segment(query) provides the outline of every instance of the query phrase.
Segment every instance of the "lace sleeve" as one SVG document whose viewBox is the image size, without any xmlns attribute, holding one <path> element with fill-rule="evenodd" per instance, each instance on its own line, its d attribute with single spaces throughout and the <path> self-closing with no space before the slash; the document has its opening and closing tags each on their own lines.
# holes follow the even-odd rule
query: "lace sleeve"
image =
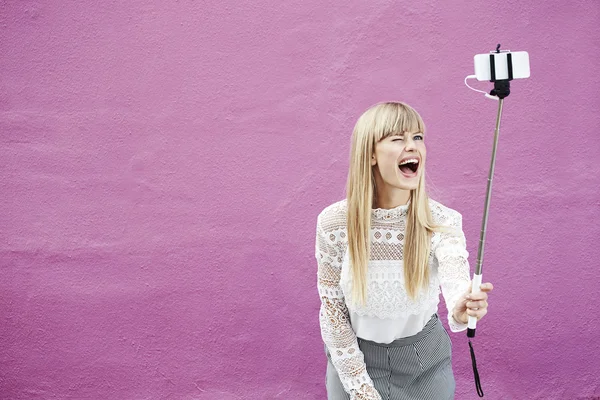
<svg viewBox="0 0 600 400">
<path fill-rule="evenodd" d="M 441 233 L 441 238 L 434 253 L 438 263 L 438 275 L 440 282 L 448 313 L 448 320 L 449 326 L 452 332 L 459 332 L 467 329 L 467 324 L 463 324 L 456 321 L 453 317 L 453 309 L 457 301 L 469 288 L 470 276 L 470 270 L 468 260 L 469 253 L 466 249 L 466 241 L 464 233 L 462 229 L 462 215 L 454 211 L 455 215 L 450 216 L 450 227 L 454 229 L 454 233 Z"/>
<path fill-rule="evenodd" d="M 358 345 L 357 338 L 350 324 L 349 314 L 339 282 L 340 278 L 342 257 L 345 245 L 339 237 L 341 231 L 337 230 L 329 233 L 324 232 L 318 217 L 315 255 L 318 266 L 317 283 L 321 304 L 319 318 L 322 338 L 330 353 L 333 364 L 339 376 L 345 391 L 350 394 L 352 400 L 377 400 L 381 398 L 367 372 L 363 354 Z"/>
</svg>

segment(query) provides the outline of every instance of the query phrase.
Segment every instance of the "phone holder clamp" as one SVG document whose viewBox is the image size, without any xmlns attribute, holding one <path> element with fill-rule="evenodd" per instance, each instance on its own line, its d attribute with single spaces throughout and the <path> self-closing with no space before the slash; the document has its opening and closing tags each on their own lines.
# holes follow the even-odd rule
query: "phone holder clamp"
<svg viewBox="0 0 600 400">
<path fill-rule="evenodd" d="M 495 65 L 494 54 L 493 51 L 490 55 L 490 67 L 491 77 L 490 82 L 494 82 L 494 89 L 490 91 L 490 95 L 496 96 L 500 99 L 507 97 L 510 93 L 510 82 L 513 78 L 512 54 L 508 51 L 507 57 L 508 79 L 496 80 L 495 69 Z M 500 44 L 498 44 L 496 48 L 496 54 L 500 53 Z"/>
</svg>

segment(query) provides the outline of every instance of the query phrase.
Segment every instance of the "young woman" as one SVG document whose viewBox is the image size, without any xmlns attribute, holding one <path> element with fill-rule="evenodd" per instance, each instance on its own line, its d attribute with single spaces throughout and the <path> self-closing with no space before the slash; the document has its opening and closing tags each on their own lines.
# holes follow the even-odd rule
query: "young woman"
<svg viewBox="0 0 600 400">
<path fill-rule="evenodd" d="M 487 293 L 493 289 L 491 283 L 481 284 L 481 292 L 470 294 L 470 274 L 461 213 L 428 198 L 425 186 L 426 149 L 424 124 L 419 114 L 404 102 L 386 102 L 371 107 L 358 120 L 353 131 L 347 189 L 347 198 L 326 207 L 317 218 L 316 256 L 318 264 L 318 289 L 321 300 L 320 325 L 328 361 L 326 379 L 328 399 L 454 399 L 455 383 L 451 362 L 451 341 L 437 314 L 440 286 L 448 311 L 448 324 L 453 333 L 466 330 L 469 315 L 481 319 L 487 312 Z"/>
</svg>

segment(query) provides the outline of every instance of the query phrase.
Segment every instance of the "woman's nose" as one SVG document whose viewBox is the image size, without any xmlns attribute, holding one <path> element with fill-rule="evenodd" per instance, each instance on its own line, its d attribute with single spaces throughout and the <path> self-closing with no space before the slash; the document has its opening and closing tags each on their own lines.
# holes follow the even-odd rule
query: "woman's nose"
<svg viewBox="0 0 600 400">
<path fill-rule="evenodd" d="M 415 144 L 414 140 L 410 139 L 408 139 L 405 143 L 405 150 L 414 150 L 415 148 Z"/>
</svg>

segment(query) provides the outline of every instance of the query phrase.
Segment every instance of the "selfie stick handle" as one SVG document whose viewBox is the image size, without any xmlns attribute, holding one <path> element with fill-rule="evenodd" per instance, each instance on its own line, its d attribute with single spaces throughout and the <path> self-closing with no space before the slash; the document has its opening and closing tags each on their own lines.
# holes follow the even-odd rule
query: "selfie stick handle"
<svg viewBox="0 0 600 400">
<path fill-rule="evenodd" d="M 499 99 L 498 111 L 497 116 L 490 168 L 488 178 L 487 189 L 484 209 L 483 220 L 480 237 L 476 267 L 472 282 L 472 288 L 471 293 L 476 293 L 481 291 L 480 286 L 482 282 L 482 269 L 484 248 L 488 217 L 494 172 L 496 158 L 496 154 L 503 106 L 504 96 Z M 471 338 L 475 337 L 477 318 L 473 316 L 468 316 L 468 323 L 467 336 Z"/>
</svg>

